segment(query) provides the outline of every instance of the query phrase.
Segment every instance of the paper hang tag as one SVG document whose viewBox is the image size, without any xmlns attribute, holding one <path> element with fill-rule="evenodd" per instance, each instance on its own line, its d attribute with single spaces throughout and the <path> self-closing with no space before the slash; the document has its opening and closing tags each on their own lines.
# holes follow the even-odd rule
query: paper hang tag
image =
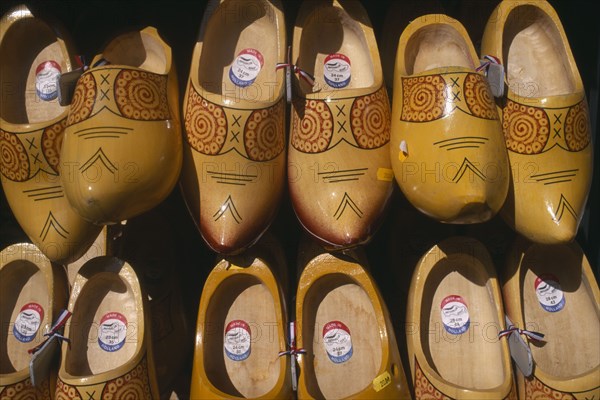
<svg viewBox="0 0 600 400">
<path fill-rule="evenodd" d="M 510 353 L 515 363 L 521 372 L 526 377 L 530 377 L 533 372 L 533 359 L 531 351 L 528 344 L 521 335 L 515 332 L 508 336 L 508 341 Z M 508 328 L 514 325 L 506 315 L 506 322 Z"/>
<path fill-rule="evenodd" d="M 493 94 L 496 98 L 502 97 L 504 94 L 504 84 L 505 74 L 504 67 L 500 64 L 495 63 L 485 60 L 481 60 L 482 63 L 486 63 L 488 64 L 486 72 L 487 79 Z"/>
<path fill-rule="evenodd" d="M 58 101 L 61 106 L 66 106 L 70 105 L 72 100 L 77 82 L 79 78 L 83 73 L 83 69 L 79 69 L 61 74 L 58 78 Z"/>
<path fill-rule="evenodd" d="M 49 377 L 51 370 L 54 366 L 55 358 L 60 348 L 60 339 L 56 336 L 51 336 L 43 345 L 32 357 L 29 364 L 30 378 L 33 386 L 38 387 Z"/>
<path fill-rule="evenodd" d="M 288 65 L 285 70 L 286 86 L 287 102 L 288 104 L 292 104 L 293 97 L 292 86 L 292 67 Z"/>
</svg>

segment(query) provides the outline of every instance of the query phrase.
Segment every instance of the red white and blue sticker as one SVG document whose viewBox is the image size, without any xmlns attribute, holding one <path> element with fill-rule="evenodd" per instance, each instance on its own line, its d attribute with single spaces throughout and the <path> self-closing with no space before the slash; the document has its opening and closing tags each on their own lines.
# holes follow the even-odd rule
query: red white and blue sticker
<svg viewBox="0 0 600 400">
<path fill-rule="evenodd" d="M 23 343 L 31 342 L 35 337 L 39 329 L 44 317 L 44 311 L 41 305 L 32 302 L 27 304 L 22 307 L 17 317 L 13 326 L 13 333 L 16 339 Z"/>
<path fill-rule="evenodd" d="M 36 92 L 39 98 L 45 101 L 51 101 L 57 98 L 58 94 L 58 79 L 61 74 L 61 67 L 56 61 L 45 61 L 36 67 L 36 79 L 35 77 Z"/>
<path fill-rule="evenodd" d="M 119 350 L 124 346 L 127 333 L 127 320 L 123 314 L 116 312 L 111 312 L 106 314 L 101 318 L 100 325 L 98 329 L 98 342 L 100 347 L 107 352 L 114 352 Z"/>
<path fill-rule="evenodd" d="M 326 57 L 324 63 L 324 78 L 326 82 L 330 87 L 339 89 L 347 87 L 350 83 L 351 79 L 351 61 L 347 56 L 337 53 L 338 54 L 333 54 Z"/>
<path fill-rule="evenodd" d="M 252 85 L 255 81 L 261 70 L 264 65 L 264 56 L 256 49 L 249 48 L 241 51 L 239 55 L 238 55 L 230 68 L 229 76 L 232 82 L 239 87 L 246 87 Z"/>
<path fill-rule="evenodd" d="M 565 305 L 565 297 L 560 285 L 558 278 L 552 274 L 544 274 L 536 278 L 535 283 L 535 291 L 540 304 L 543 309 L 549 312 L 557 312 L 562 310 Z"/>
<path fill-rule="evenodd" d="M 332 362 L 338 364 L 347 362 L 353 356 L 353 349 L 351 336 L 349 328 L 343 323 L 339 321 L 333 321 L 326 324 L 323 329 L 323 341 L 327 355 Z"/>
<path fill-rule="evenodd" d="M 468 307 L 465 301 L 461 296 L 456 295 L 452 295 L 444 298 L 441 304 L 441 317 L 445 330 L 449 333 L 455 335 L 460 335 L 464 333 L 469 329 L 470 323 L 470 319 Z"/>
<path fill-rule="evenodd" d="M 224 349 L 228 358 L 234 361 L 244 361 L 250 356 L 251 348 L 251 331 L 249 326 L 244 320 L 235 320 L 228 323 L 225 329 L 224 344 Z"/>
</svg>

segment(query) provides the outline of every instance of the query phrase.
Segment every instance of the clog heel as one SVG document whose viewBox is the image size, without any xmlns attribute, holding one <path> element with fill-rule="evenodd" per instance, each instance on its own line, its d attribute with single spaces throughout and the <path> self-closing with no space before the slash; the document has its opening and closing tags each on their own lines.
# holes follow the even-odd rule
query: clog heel
<svg viewBox="0 0 600 400">
<path fill-rule="evenodd" d="M 491 258 L 483 244 L 471 238 L 454 237 L 443 241 L 429 250 L 420 260 L 413 274 L 407 305 L 407 341 L 409 358 L 416 399 L 444 398 L 481 400 L 486 399 L 516 399 L 516 390 L 507 342 L 498 338 L 499 333 L 505 326 L 501 292 Z"/>
<path fill-rule="evenodd" d="M 393 328 L 386 305 L 372 277 L 365 269 L 366 262 L 359 256 L 333 255 L 314 243 L 306 243 L 300 251 L 299 264 L 304 267 L 299 279 L 296 301 L 297 346 L 306 352 L 298 356 L 300 369 L 298 388 L 298 399 L 316 399 L 320 398 L 335 399 L 411 399 Z"/>
<path fill-rule="evenodd" d="M 406 27 L 400 38 L 395 67 L 392 129 L 390 151 L 395 178 L 404 195 L 417 209 L 440 222 L 461 224 L 480 223 L 490 219 L 499 212 L 506 199 L 509 183 L 508 156 L 503 142 L 502 129 L 490 87 L 483 73 L 478 71 L 480 62 L 466 29 L 457 21 L 443 14 L 428 14 L 414 20 Z"/>
<path fill-rule="evenodd" d="M 184 164 L 181 183 L 185 201 L 205 241 L 215 251 L 224 254 L 240 253 L 257 241 L 267 229 L 275 216 L 285 188 L 285 124 L 286 112 L 284 71 L 277 69 L 278 64 L 285 62 L 287 56 L 285 20 L 280 0 L 211 0 L 206 10 L 199 37 L 194 48 L 184 105 L 185 132 L 187 140 L 184 150 Z"/>
<path fill-rule="evenodd" d="M 505 139 L 511 166 L 511 185 L 506 203 L 501 213 L 506 222 L 519 233 L 535 242 L 547 244 L 567 243 L 574 239 L 581 221 L 592 182 L 593 150 L 591 135 L 590 115 L 582 80 L 558 15 L 546 0 L 527 1 L 503 0 L 489 18 L 482 41 L 482 54 L 496 57 L 506 70 L 506 95 L 499 101 Z"/>
<path fill-rule="evenodd" d="M 157 382 L 153 357 L 147 303 L 134 270 L 130 265 L 114 257 L 102 256 L 88 261 L 78 272 L 72 287 L 68 308 L 72 315 L 66 324 L 64 336 L 70 339 L 70 343 L 63 343 L 61 360 L 56 388 L 55 398 L 59 400 L 91 398 L 108 399 L 134 398 L 139 399 L 159 399 Z"/>
<path fill-rule="evenodd" d="M 92 61 L 91 65 L 77 81 L 67 121 L 61 152 L 61 164 L 66 176 L 63 180 L 64 190 L 70 204 L 83 218 L 97 224 L 111 224 L 120 222 L 148 211 L 162 202 L 171 192 L 178 180 L 182 162 L 182 141 L 180 129 L 179 102 L 177 77 L 171 49 L 163 40 L 155 28 L 148 27 L 141 30 L 123 34 L 114 39 Z"/>
<path fill-rule="evenodd" d="M 369 242 L 377 229 L 386 213 L 393 187 L 393 177 L 389 160 L 390 106 L 384 82 L 379 52 L 372 26 L 366 11 L 358 1 L 335 1 L 305 1 L 299 10 L 294 31 L 291 61 L 298 77 L 294 79 L 295 97 L 293 101 L 289 144 L 288 177 L 290 196 L 295 213 L 306 231 L 331 250 L 347 249 Z"/>
<path fill-rule="evenodd" d="M 58 90 L 55 80 L 62 73 L 69 72 L 73 68 L 70 43 L 65 34 L 34 15 L 26 6 L 18 6 L 5 14 L 0 22 L 0 85 L 4 89 L 0 109 L 0 180 L 9 205 L 17 221 L 29 238 L 52 262 L 69 263 L 81 257 L 92 244 L 101 229 L 82 219 L 69 205 L 62 184 L 65 178 L 65 170 L 60 165 L 60 153 L 69 109 L 60 105 L 58 99 Z"/>
<path fill-rule="evenodd" d="M 0 340 L 0 399 L 17 399 L 24 398 L 36 400 L 52 399 L 56 380 L 56 370 L 50 371 L 49 377 L 33 386 L 30 377 L 30 363 L 32 356 L 29 351 L 40 345 L 45 339 L 44 334 L 49 331 L 60 310 L 66 307 L 69 287 L 65 270 L 53 263 L 33 244 L 24 243 L 9 246 L 0 252 L 0 318 L 2 329 Z"/>
</svg>

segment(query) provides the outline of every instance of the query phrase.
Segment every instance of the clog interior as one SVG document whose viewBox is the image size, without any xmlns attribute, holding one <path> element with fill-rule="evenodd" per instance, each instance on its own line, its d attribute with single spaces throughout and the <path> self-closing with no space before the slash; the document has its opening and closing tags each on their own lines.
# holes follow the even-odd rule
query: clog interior
<svg viewBox="0 0 600 400">
<path fill-rule="evenodd" d="M 446 24 L 431 24 L 420 29 L 411 36 L 406 46 L 405 55 L 405 68 L 408 75 L 418 74 L 433 69 L 451 66 L 454 67 L 463 67 L 471 69 L 475 68 L 469 47 L 463 36 L 453 26 Z"/>
<path fill-rule="evenodd" d="M 508 85 L 512 91 L 523 97 L 537 97 L 552 96 L 573 93 L 576 87 L 575 75 L 569 63 L 564 43 L 555 24 L 549 16 L 535 6 L 523 5 L 512 10 L 507 19 L 503 34 L 503 57 L 506 61 Z"/>
<path fill-rule="evenodd" d="M 280 371 L 280 360 L 277 354 L 284 349 L 280 348 L 277 332 L 280 328 L 277 322 L 283 320 L 281 315 L 278 316 L 275 301 L 268 288 L 256 277 L 244 274 L 238 274 L 223 281 L 212 295 L 206 312 L 204 332 L 204 366 L 208 378 L 215 387 L 228 395 L 249 398 L 261 397 L 273 389 L 279 379 Z M 228 324 L 233 321 L 244 321 L 250 329 L 249 356 L 238 362 L 226 355 L 224 335 Z M 255 262 L 263 263 L 257 259 Z"/>
<path fill-rule="evenodd" d="M 111 42 L 106 47 L 102 54 L 104 58 L 113 64 L 130 66 L 135 67 L 159 74 L 164 74 L 168 73 L 169 63 L 168 56 L 165 51 L 164 45 L 151 35 L 143 31 L 137 31 L 124 34 L 118 37 Z"/>
<path fill-rule="evenodd" d="M 87 281 L 83 287 L 73 308 L 73 314 L 70 320 L 70 330 L 68 334 L 71 342 L 68 348 L 65 363 L 66 372 L 74 376 L 84 376 L 95 375 L 116 369 L 127 363 L 134 355 L 139 346 L 142 346 L 144 337 L 143 310 L 138 308 L 135 296 L 129 284 L 117 274 L 110 272 L 100 272 Z M 125 319 L 122 324 L 118 322 L 114 323 L 115 318 L 103 320 L 102 318 L 119 313 Z M 108 333 L 124 339 L 121 346 L 120 340 L 108 339 Z M 107 344 L 113 346 L 110 351 L 105 349 Z"/>
<path fill-rule="evenodd" d="M 271 5 L 266 2 L 257 0 L 229 0 L 224 2 L 217 8 L 207 24 L 204 38 L 204 42 L 198 70 L 198 81 L 203 89 L 213 94 L 224 94 L 238 99 L 256 102 L 272 102 L 283 83 L 277 79 L 278 73 L 276 66 L 281 60 L 281 50 L 278 46 L 279 29 L 278 20 Z M 263 56 L 263 63 L 253 84 L 248 87 L 239 87 L 230 79 L 230 70 L 242 52 L 249 49 L 256 50 Z"/>
<path fill-rule="evenodd" d="M 356 89 L 369 88 L 375 84 L 375 73 L 368 42 L 362 27 L 342 9 L 333 6 L 319 7 L 307 19 L 303 27 L 300 42 L 298 59 L 293 61 L 301 68 L 315 77 L 315 83 L 313 87 L 300 78 L 300 87 L 303 94 L 324 91 L 339 90 L 330 86 L 325 79 L 326 58 L 331 55 L 342 54 L 350 60 L 351 75 L 349 84 L 342 89 Z"/>
<path fill-rule="evenodd" d="M 1 323 L 0 340 L 0 374 L 8 374 L 28 368 L 31 357 L 27 351 L 41 343 L 43 334 L 52 312 L 49 306 L 50 301 L 48 288 L 44 274 L 35 264 L 25 260 L 11 261 L 0 269 L 0 319 Z M 35 316 L 31 310 L 22 310 L 24 306 L 33 303 L 40 305 L 44 314 Z M 18 340 L 13 329 L 17 330 L 26 337 L 25 341 Z"/>
<path fill-rule="evenodd" d="M 371 385 L 378 372 L 382 362 L 382 349 L 379 323 L 376 318 L 378 314 L 365 290 L 347 275 L 341 274 L 331 274 L 317 280 L 306 294 L 303 307 L 303 345 L 307 352 L 304 365 L 305 382 L 309 393 L 315 398 L 340 399 L 355 395 Z M 336 321 L 341 322 L 348 328 L 352 346 L 352 355 L 347 361 L 336 363 L 331 360 L 325 346 L 324 329 L 327 324 Z"/>
<path fill-rule="evenodd" d="M 566 246 L 535 246 L 534 251 L 528 251 L 522 262 L 521 286 L 523 293 L 523 307 L 525 327 L 530 330 L 541 332 L 545 335 L 545 343 L 530 341 L 530 346 L 536 366 L 545 373 L 561 379 L 568 379 L 588 373 L 600 365 L 600 318 L 598 305 L 594 299 L 590 285 L 596 285 L 592 272 L 585 273 L 582 265 L 587 264 L 587 271 L 591 271 L 587 260 L 580 253 L 576 253 Z M 535 280 L 545 274 L 550 274 L 557 278 L 559 285 L 550 284 L 549 291 L 559 296 L 555 301 L 560 305 L 560 295 L 564 296 L 564 303 L 558 311 L 551 312 L 548 307 L 544 307 L 536 292 L 540 292 Z"/>
<path fill-rule="evenodd" d="M 43 63 L 51 61 L 60 66 L 61 73 L 68 71 L 65 56 L 54 32 L 48 25 L 38 19 L 26 18 L 13 24 L 6 33 L 0 48 L 0 59 L 2 59 L 2 72 L 0 76 L 0 85 L 3 89 L 3 98 L 0 102 L 1 118 L 10 123 L 19 124 L 36 123 L 53 119 L 63 113 L 67 109 L 59 104 L 57 99 L 49 100 L 43 100 L 38 94 L 36 83 L 39 68 Z M 48 81 L 49 86 L 54 82 Z"/>
<path fill-rule="evenodd" d="M 475 390 L 493 389 L 503 384 L 509 371 L 503 371 L 502 343 L 496 338 L 501 327 L 496 308 L 499 298 L 495 299 L 492 293 L 490 279 L 483 264 L 466 254 L 452 254 L 437 262 L 428 276 L 423 289 L 423 303 L 421 307 L 420 328 L 421 341 L 424 355 L 429 364 L 441 378 L 455 386 Z M 457 303 L 455 307 L 444 307 L 445 301 L 450 296 L 461 296 L 463 304 Z M 462 317 L 462 322 L 449 328 L 458 328 L 453 331 L 447 328 L 453 317 Z M 448 316 L 445 321 L 442 316 L 443 312 Z M 461 327 L 466 327 L 465 331 L 461 333 Z M 470 322 L 465 325 L 465 318 Z M 490 365 L 497 366 L 490 369 Z"/>
</svg>

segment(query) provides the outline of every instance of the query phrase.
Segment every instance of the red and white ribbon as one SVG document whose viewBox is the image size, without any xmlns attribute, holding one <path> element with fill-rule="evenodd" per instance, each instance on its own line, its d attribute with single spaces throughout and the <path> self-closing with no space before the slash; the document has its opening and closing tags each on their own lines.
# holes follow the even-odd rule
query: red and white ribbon
<svg viewBox="0 0 600 400">
<path fill-rule="evenodd" d="M 501 64 L 500 59 L 494 56 L 488 55 L 486 55 L 483 57 L 486 61 L 481 64 L 477 69 L 476 67 L 476 71 L 479 72 L 483 70 L 487 70 L 491 63 L 492 64 Z"/>
<path fill-rule="evenodd" d="M 510 326 L 509 329 L 504 330 L 499 332 L 498 338 L 507 337 L 516 332 L 517 333 L 524 336 L 537 341 L 544 341 L 544 334 L 538 332 L 521 329 L 514 326 Z"/>
<path fill-rule="evenodd" d="M 28 350 L 28 354 L 34 354 L 41 349 L 46 342 L 49 341 L 52 337 L 56 337 L 62 341 L 70 342 L 70 340 L 59 333 L 65 325 L 68 319 L 71 317 L 72 313 L 67 310 L 63 310 L 51 328 L 48 333 L 44 334 L 47 338 L 40 344 L 34 348 Z"/>
</svg>

